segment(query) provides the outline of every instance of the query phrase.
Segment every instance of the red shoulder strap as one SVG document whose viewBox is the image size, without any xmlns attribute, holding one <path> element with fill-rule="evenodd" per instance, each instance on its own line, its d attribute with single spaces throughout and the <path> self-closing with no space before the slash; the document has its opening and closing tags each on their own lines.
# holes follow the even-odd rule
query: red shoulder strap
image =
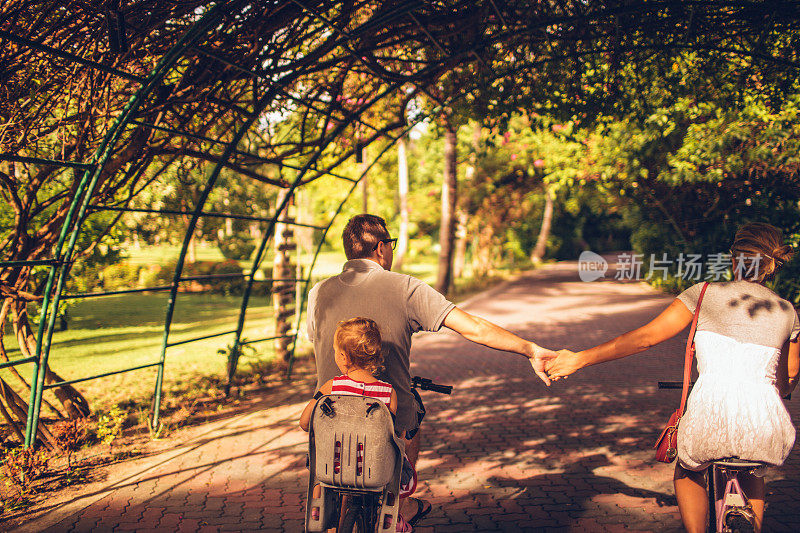
<svg viewBox="0 0 800 533">
<path fill-rule="evenodd" d="M 695 351 L 695 346 L 694 341 L 701 304 L 705 293 L 709 283 L 705 282 L 701 290 L 694 313 L 690 331 L 687 341 L 685 355 L 682 396 L 679 410 L 679 416 L 682 416 L 688 395 L 692 363 Z"/>
</svg>

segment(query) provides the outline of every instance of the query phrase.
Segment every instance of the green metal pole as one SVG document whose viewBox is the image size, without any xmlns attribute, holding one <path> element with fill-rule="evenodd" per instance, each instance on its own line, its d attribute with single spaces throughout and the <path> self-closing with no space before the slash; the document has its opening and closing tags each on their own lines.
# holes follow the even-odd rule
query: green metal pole
<svg viewBox="0 0 800 533">
<path fill-rule="evenodd" d="M 198 201 L 188 227 L 176 265 L 170 297 L 168 301 L 162 343 L 161 356 L 154 395 L 151 426 L 154 430 L 158 428 L 160 413 L 160 406 L 162 393 L 164 364 L 169 343 L 169 335 L 174 313 L 178 287 L 185 261 L 185 257 L 197 223 L 202 216 L 206 201 L 214 187 L 223 167 L 223 163 L 235 152 L 236 148 L 243 137 L 256 121 L 263 110 L 272 102 L 276 91 L 271 90 L 266 92 L 256 104 L 254 113 L 242 124 L 226 147 L 218 162 L 215 166 Z M 233 346 L 234 350 L 238 348 L 238 335 Z M 253 271 L 250 275 L 250 286 L 252 283 Z"/>
<path fill-rule="evenodd" d="M 134 117 L 136 111 L 146 97 L 161 81 L 186 49 L 206 31 L 222 14 L 222 6 L 217 6 L 210 11 L 184 34 L 178 42 L 168 51 L 149 75 L 146 82 L 129 100 L 94 154 L 92 160 L 94 171 L 86 171 L 79 186 L 85 186 L 82 192 L 83 201 L 78 200 L 82 194 L 77 194 L 69 213 L 74 214 L 75 207 L 80 202 L 80 210 L 60 266 L 58 279 L 51 306 L 53 310 L 47 321 L 47 330 L 42 343 L 42 329 L 47 312 L 43 302 L 42 316 L 37 344 L 37 355 L 38 363 L 35 383 L 32 387 L 32 402 L 29 408 L 28 423 L 26 427 L 26 445 L 31 447 L 37 434 L 45 375 L 44 369 L 48 361 L 58 304 L 69 270 L 69 261 L 72 256 L 93 191 L 111 153 L 126 127 Z M 72 221 L 69 217 L 62 228 L 62 236 L 64 238 Z M 55 268 L 48 279 L 48 288 L 52 288 L 52 282 L 55 276 Z M 56 255 L 60 255 L 60 245 Z M 164 369 L 162 361 L 160 372 Z M 63 245 L 63 238 L 58 244 Z M 50 294 L 47 290 L 46 296 Z"/>
<path fill-rule="evenodd" d="M 237 349 L 240 343 L 245 321 L 245 317 L 254 280 L 255 273 L 263 257 L 268 241 L 273 235 L 277 220 L 286 208 L 294 191 L 300 186 L 306 173 L 313 168 L 327 146 L 352 123 L 357 121 L 359 116 L 387 95 L 401 86 L 402 82 L 395 82 L 369 101 L 364 103 L 358 111 L 350 114 L 348 120 L 340 123 L 333 131 L 327 140 L 299 170 L 287 193 L 275 212 L 271 220 L 259 247 L 243 294 L 233 348 Z M 225 386 L 225 393 L 229 393 L 230 385 L 236 370 L 237 360 L 234 360 L 228 370 L 227 382 Z M 290 371 L 294 355 L 297 337 L 297 328 L 295 328 L 290 354 L 288 370 Z M 353 181 L 353 183 L 345 201 L 360 180 Z M 333 221 L 333 219 L 326 229 L 326 233 Z"/>
<path fill-rule="evenodd" d="M 49 271 L 41 305 L 37 335 L 37 342 L 34 357 L 31 384 L 31 391 L 27 415 L 24 447 L 29 448 L 34 444 L 36 432 L 38 425 L 38 416 L 39 410 L 36 406 L 41 403 L 41 395 L 38 391 L 41 386 L 39 375 L 40 371 L 40 359 L 42 355 L 42 344 L 44 331 L 52 290 L 58 267 L 58 263 L 52 265 Z M 89 178 L 88 170 L 83 176 L 68 211 L 58 239 L 54 253 L 54 257 L 58 260 L 69 230 L 70 225 Z M 48 361 L 45 355 L 44 364 Z M 44 377 L 42 372 L 42 382 Z"/>
</svg>

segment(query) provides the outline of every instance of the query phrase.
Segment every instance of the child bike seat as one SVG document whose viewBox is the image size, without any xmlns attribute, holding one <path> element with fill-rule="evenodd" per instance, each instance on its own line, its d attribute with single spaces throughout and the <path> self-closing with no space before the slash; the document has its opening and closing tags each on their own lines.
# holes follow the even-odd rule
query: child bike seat
<svg viewBox="0 0 800 533">
<path fill-rule="evenodd" d="M 403 447 L 396 439 L 390 411 L 380 400 L 368 396 L 328 395 L 319 399 L 312 414 L 309 433 L 310 445 L 313 451 L 315 469 L 314 474 L 318 481 L 330 485 L 344 488 L 381 490 L 392 478 L 402 455 Z"/>
<path fill-rule="evenodd" d="M 394 531 L 399 503 L 401 473 L 404 442 L 395 435 L 391 412 L 382 401 L 372 397 L 348 395 L 325 395 L 318 400 L 311 415 L 309 427 L 309 476 L 306 531 L 323 531 L 327 528 L 336 526 L 334 491 L 372 493 L 380 499 L 381 506 L 378 523 L 381 531 Z M 321 496 L 313 498 L 314 484 L 321 484 Z"/>
</svg>

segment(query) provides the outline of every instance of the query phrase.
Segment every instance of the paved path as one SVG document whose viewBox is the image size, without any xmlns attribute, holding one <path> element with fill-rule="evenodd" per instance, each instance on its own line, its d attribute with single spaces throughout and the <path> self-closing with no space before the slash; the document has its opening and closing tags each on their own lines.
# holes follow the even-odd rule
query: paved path
<svg viewBox="0 0 800 533">
<path fill-rule="evenodd" d="M 656 391 L 656 381 L 680 379 L 684 337 L 667 342 L 646 354 L 586 370 L 548 389 L 535 378 L 524 360 L 472 345 L 452 333 L 418 335 L 414 340 L 413 372 L 456 386 L 451 398 L 424 392 L 429 411 L 419 465 L 420 495 L 433 503 L 434 510 L 415 531 L 680 531 L 680 523 L 671 484 L 671 466 L 654 463 L 650 448 L 658 430 L 678 401 L 679 391 Z M 285 393 L 280 405 L 184 431 L 180 447 L 140 461 L 121 478 L 108 480 L 103 487 L 53 508 L 45 515 L 22 527 L 27 531 L 154 531 L 301 531 L 306 474 L 304 467 L 305 434 L 297 428 L 297 419 L 309 391 Z M 671 299 L 637 283 L 578 282 L 575 263 L 561 263 L 535 272 L 474 298 L 465 308 L 548 346 L 582 348 L 636 327 L 664 309 Z M 769 473 L 767 531 L 800 531 L 800 450 L 795 450 L 784 468 Z M 800 401 L 789 402 L 795 422 L 800 420 Z"/>
</svg>

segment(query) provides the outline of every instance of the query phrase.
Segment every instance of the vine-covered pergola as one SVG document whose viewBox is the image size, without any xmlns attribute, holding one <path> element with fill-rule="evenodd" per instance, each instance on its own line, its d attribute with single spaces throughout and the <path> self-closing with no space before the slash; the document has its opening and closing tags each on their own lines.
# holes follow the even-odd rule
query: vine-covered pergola
<svg viewBox="0 0 800 533">
<path fill-rule="evenodd" d="M 25 442 L 29 447 L 36 439 L 44 390 L 51 389 L 74 417 L 88 412 L 71 385 L 111 374 L 156 368 L 151 425 L 159 424 L 164 365 L 172 347 L 219 335 L 233 337 L 229 378 L 235 371 L 239 346 L 278 338 L 244 339 L 246 316 L 253 292 L 298 283 L 307 289 L 311 274 L 262 280 L 256 276 L 279 224 L 317 229 L 320 235 L 314 259 L 342 206 L 374 161 L 365 162 L 358 176 L 341 170 L 343 163 L 377 140 L 382 142 L 375 161 L 418 122 L 464 105 L 487 112 L 530 101 L 544 107 L 578 107 L 614 97 L 613 72 L 631 61 L 691 52 L 708 61 L 741 61 L 777 78 L 800 67 L 797 42 L 800 3 L 783 1 L 459 1 L 332 2 L 308 0 L 244 1 L 50 1 L 9 0 L 0 7 L 0 185 L 12 212 L 0 246 L 0 290 L 3 296 L 2 320 L 11 315 L 23 358 L 0 362 L 0 368 L 33 363 L 28 403 L 3 386 L 9 416 L 26 419 Z M 161 349 L 148 364 L 64 380 L 48 368 L 59 303 L 66 300 L 145 291 L 168 292 Z M 207 218 L 246 220 L 266 225 L 249 270 L 244 275 L 239 319 L 229 329 L 197 338 L 175 340 L 172 334 L 173 313 L 182 283 L 230 275 L 186 276 L 183 267 L 197 225 Z M 187 217 L 189 221 L 171 284 L 94 293 L 71 293 L 67 288 L 71 268 L 96 246 L 102 236 L 86 242 L 86 227 L 96 213 L 110 214 L 105 232 L 130 211 L 157 217 Z M 207 201 L 223 172 L 261 183 L 280 192 L 266 216 L 209 211 Z M 202 168 L 203 181 L 191 210 L 169 210 L 135 204 L 142 191 L 156 190 L 161 175 L 171 164 Z M 342 183 L 338 209 L 297 219 L 289 215 L 293 194 L 321 179 Z M 283 334 L 294 348 L 303 304 L 298 302 L 294 328 Z M 586 79 L 605 78 L 605 92 L 586 93 Z M 26 305 L 33 300 L 41 304 L 37 327 L 27 318 Z M 606 65 L 593 75 L 589 63 Z M 409 101 L 425 102 L 408 113 Z"/>
</svg>

